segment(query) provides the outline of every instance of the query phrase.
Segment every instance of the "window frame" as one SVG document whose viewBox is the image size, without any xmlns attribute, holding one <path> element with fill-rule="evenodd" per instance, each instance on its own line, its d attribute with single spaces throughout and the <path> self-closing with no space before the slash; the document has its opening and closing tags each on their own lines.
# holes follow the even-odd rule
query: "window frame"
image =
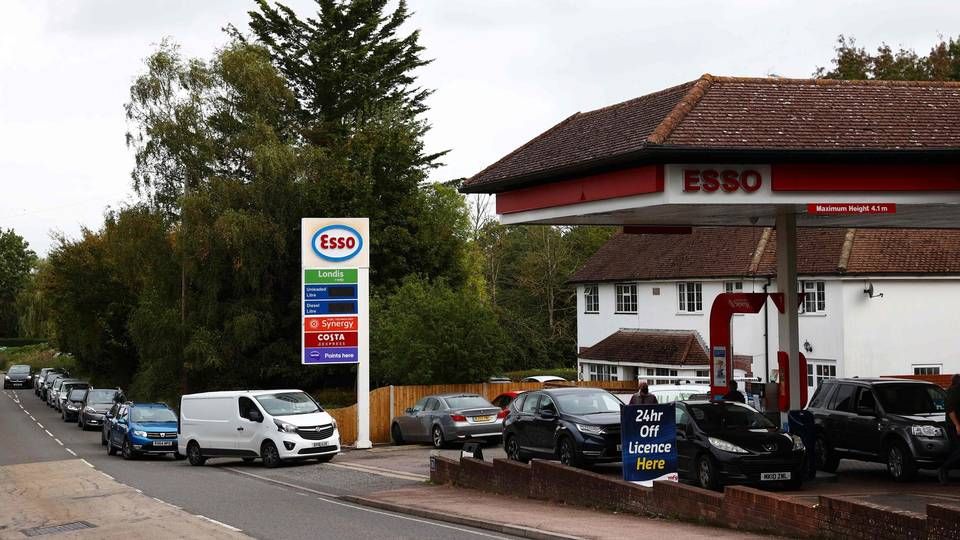
<svg viewBox="0 0 960 540">
<path fill-rule="evenodd" d="M 615 314 L 638 314 L 638 287 L 636 283 L 616 283 L 614 291 L 615 293 Z M 622 308 L 626 307 L 630 307 L 625 300 L 622 299 L 625 297 L 632 298 L 632 310 Z M 628 288 L 632 289 L 632 293 L 628 294 L 621 294 L 621 288 Z"/>
<path fill-rule="evenodd" d="M 942 364 L 912 364 L 913 374 L 923 376 L 934 375 L 938 375 L 942 374 Z M 923 370 L 931 370 L 928 372 L 923 372 Z"/>
<path fill-rule="evenodd" d="M 743 292 L 743 281 L 724 281 L 724 293 L 736 293 Z"/>
<path fill-rule="evenodd" d="M 826 289 L 824 280 L 800 280 L 798 284 L 798 292 L 805 293 L 804 300 L 800 307 L 800 314 L 817 315 L 826 315 Z M 812 284 L 812 295 L 806 289 L 807 284 Z M 809 309 L 812 304 L 813 310 Z"/>
<path fill-rule="evenodd" d="M 595 285 L 584 285 L 584 314 L 599 314 L 599 285 L 593 284 Z M 593 308 L 591 310 L 591 303 Z"/>
<path fill-rule="evenodd" d="M 609 364 L 604 364 L 590 363 L 588 369 L 591 381 L 619 381 L 619 371 L 618 366 Z"/>
<path fill-rule="evenodd" d="M 678 313 L 683 314 L 703 314 L 703 303 L 702 282 L 698 281 L 682 281 L 677 283 L 676 287 L 678 298 Z M 695 309 L 691 310 L 691 303 Z"/>
</svg>

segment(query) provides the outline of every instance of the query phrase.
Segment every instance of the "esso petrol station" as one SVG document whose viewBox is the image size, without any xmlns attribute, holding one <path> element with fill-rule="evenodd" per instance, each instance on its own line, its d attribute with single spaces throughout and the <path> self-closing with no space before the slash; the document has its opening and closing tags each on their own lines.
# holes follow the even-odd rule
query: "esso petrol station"
<svg viewBox="0 0 960 540">
<path fill-rule="evenodd" d="M 695 226 L 743 226 L 776 228 L 776 293 L 723 293 L 710 309 L 711 393 L 715 399 L 724 394 L 733 368 L 731 317 L 737 313 L 756 313 L 770 300 L 778 311 L 779 365 L 782 376 L 780 411 L 803 409 L 806 401 L 806 373 L 798 332 L 797 227 L 920 228 L 960 228 L 960 83 L 943 82 L 840 81 L 772 78 L 741 78 L 704 75 L 697 80 L 597 110 L 572 115 L 470 178 L 461 191 L 496 194 L 496 210 L 504 224 L 589 225 L 622 226 L 625 233 L 678 233 Z"/>
</svg>

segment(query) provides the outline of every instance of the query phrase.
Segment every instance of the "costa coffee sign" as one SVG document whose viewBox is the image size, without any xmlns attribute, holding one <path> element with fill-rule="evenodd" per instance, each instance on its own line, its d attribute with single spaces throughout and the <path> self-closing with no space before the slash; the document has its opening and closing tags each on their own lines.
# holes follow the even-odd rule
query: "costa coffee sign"
<svg viewBox="0 0 960 540">
<path fill-rule="evenodd" d="M 726 169 L 704 168 L 683 168 L 683 192 L 705 192 L 710 193 L 720 191 L 729 193 L 738 192 L 752 193 L 759 190 L 763 184 L 763 176 L 759 171 L 752 169 Z"/>
</svg>

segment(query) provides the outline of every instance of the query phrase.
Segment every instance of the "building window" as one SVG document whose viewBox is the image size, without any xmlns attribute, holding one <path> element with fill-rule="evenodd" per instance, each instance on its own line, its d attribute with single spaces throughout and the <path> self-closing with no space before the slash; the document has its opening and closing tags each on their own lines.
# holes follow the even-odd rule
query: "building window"
<svg viewBox="0 0 960 540">
<path fill-rule="evenodd" d="M 825 311 L 825 282 L 821 281 L 800 281 L 799 290 L 805 294 L 802 310 L 803 313 L 817 313 Z"/>
<path fill-rule="evenodd" d="M 616 294 L 616 313 L 637 313 L 637 284 L 618 284 L 615 286 Z"/>
<path fill-rule="evenodd" d="M 724 282 L 724 289 L 726 293 L 738 293 L 743 291 L 743 282 L 739 281 L 735 282 Z"/>
<path fill-rule="evenodd" d="M 811 390 L 815 390 L 824 380 L 836 378 L 836 364 L 827 364 L 807 363 L 807 385 Z"/>
<path fill-rule="evenodd" d="M 648 383 L 655 384 L 677 384 L 678 378 L 678 370 L 667 368 L 646 368 L 646 374 L 648 378 Z M 658 379 L 655 377 L 672 377 L 668 379 Z"/>
<path fill-rule="evenodd" d="M 699 282 L 678 282 L 679 312 L 697 313 L 702 312 L 702 284 Z"/>
<path fill-rule="evenodd" d="M 585 313 L 599 313 L 599 302 L 598 285 L 588 285 L 584 287 L 584 291 Z"/>
<path fill-rule="evenodd" d="M 698 383 L 709 382 L 710 374 L 709 370 L 696 370 L 695 373 L 696 382 Z"/>
<path fill-rule="evenodd" d="M 913 371 L 914 375 L 940 375 L 942 365 L 913 365 Z"/>
<path fill-rule="evenodd" d="M 595 380 L 604 381 L 618 381 L 618 368 L 617 366 L 602 364 L 590 364 L 590 380 L 595 381 Z"/>
</svg>

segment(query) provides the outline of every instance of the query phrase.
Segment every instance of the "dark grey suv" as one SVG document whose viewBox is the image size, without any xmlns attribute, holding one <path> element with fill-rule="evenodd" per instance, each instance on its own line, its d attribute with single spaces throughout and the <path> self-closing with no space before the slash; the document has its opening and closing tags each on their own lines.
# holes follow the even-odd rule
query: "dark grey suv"
<svg viewBox="0 0 960 540">
<path fill-rule="evenodd" d="M 944 430 L 946 392 L 937 385 L 922 381 L 895 379 L 853 379 L 824 380 L 806 408 L 814 415 L 817 430 L 814 454 L 819 469 L 830 472 L 836 471 L 840 458 L 886 463 L 889 474 L 897 481 L 907 481 L 915 477 L 919 468 L 931 469 L 939 466 L 949 452 L 950 443 Z"/>
</svg>

